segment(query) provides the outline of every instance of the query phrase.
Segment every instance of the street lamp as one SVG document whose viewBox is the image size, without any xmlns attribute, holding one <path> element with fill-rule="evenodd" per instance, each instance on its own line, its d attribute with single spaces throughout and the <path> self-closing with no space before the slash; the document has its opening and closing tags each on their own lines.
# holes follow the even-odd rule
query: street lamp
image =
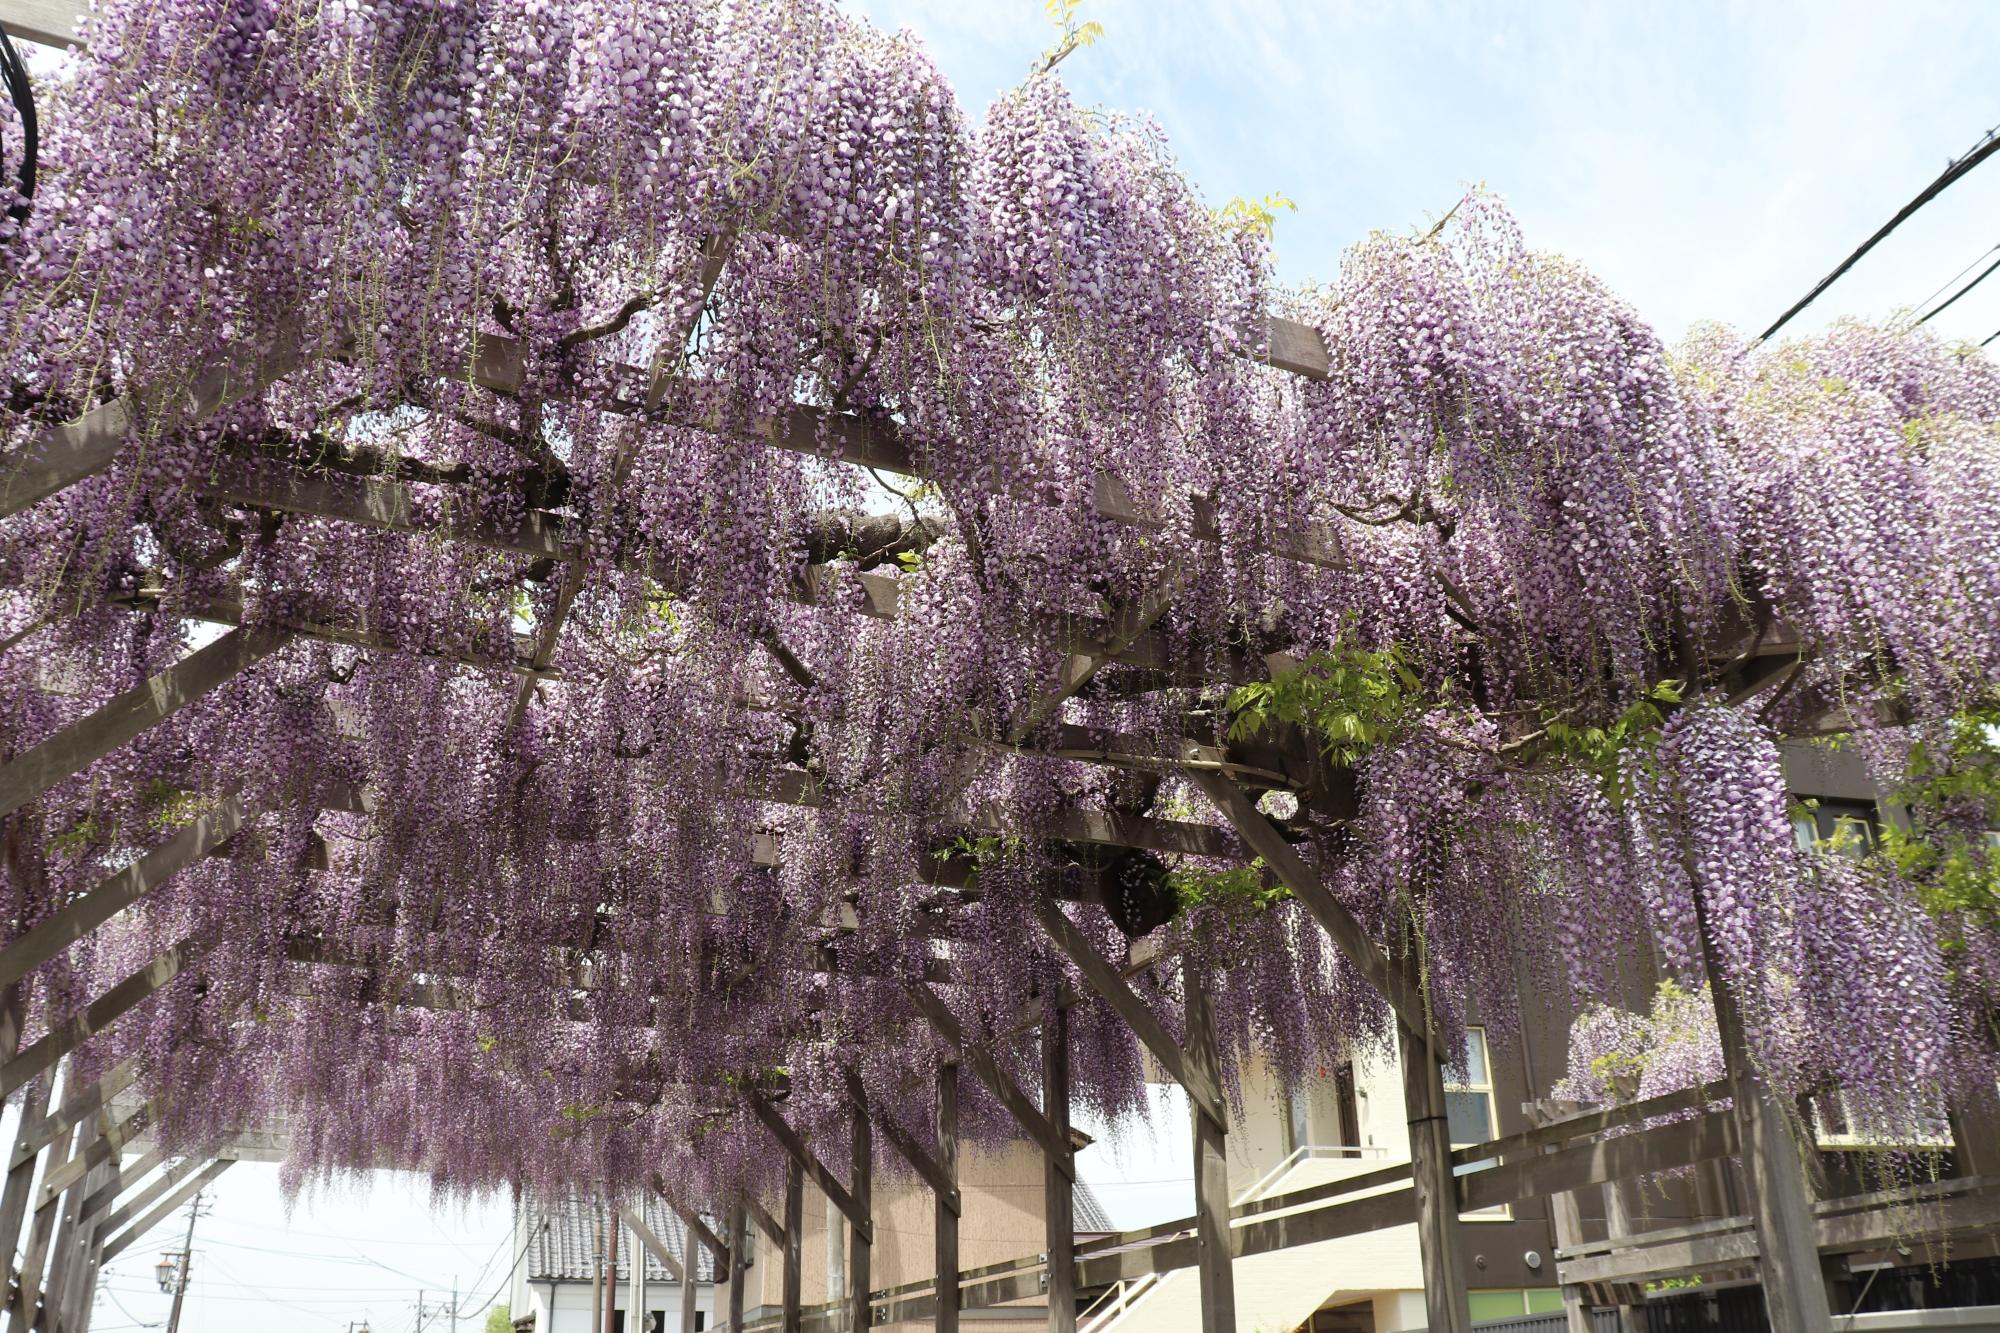
<svg viewBox="0 0 2000 1333">
<path fill-rule="evenodd" d="M 184 1255 L 178 1253 L 167 1253 L 162 1255 L 155 1269 L 160 1290 L 166 1294 L 175 1294 L 179 1289 L 182 1273 L 181 1263 Z"/>
</svg>

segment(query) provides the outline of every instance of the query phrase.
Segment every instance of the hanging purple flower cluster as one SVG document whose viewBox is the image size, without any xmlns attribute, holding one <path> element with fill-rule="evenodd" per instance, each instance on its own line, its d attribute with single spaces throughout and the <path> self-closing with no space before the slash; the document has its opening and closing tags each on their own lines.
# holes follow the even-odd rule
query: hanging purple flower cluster
<svg viewBox="0 0 2000 1333">
<path fill-rule="evenodd" d="M 942 1042 L 909 1004 L 920 977 L 1023 1087 L 1039 1080 L 1036 1024 L 1067 1005 L 1077 1105 L 1114 1117 L 1144 1107 L 1140 1047 L 1036 923 L 1051 893 L 1102 954 L 1125 948 L 1101 887 L 1240 866 L 1226 822 L 1175 772 L 1188 755 L 1293 801 L 1280 820 L 1337 898 L 1423 986 L 1447 1041 L 1475 1014 L 1502 1040 L 1532 1005 L 1589 1006 L 1642 956 L 1739 997 L 1750 1059 L 1787 1092 L 1840 1082 L 1872 1123 L 1903 1126 L 1992 1059 L 2000 958 L 1985 935 L 1948 960 L 1910 885 L 1888 868 L 1798 852 L 1773 745 L 1779 733 L 1931 724 L 1993 694 L 2000 655 L 2000 371 L 1923 333 L 1859 328 L 1752 353 L 1707 332 L 1678 355 L 1581 268 L 1529 249 L 1496 199 L 1474 194 L 1432 233 L 1363 241 L 1324 291 L 1278 291 L 1263 236 L 1202 200 L 1153 124 L 1079 107 L 1053 73 L 1030 77 L 973 126 L 924 52 L 815 0 L 713 2 L 105 0 L 69 76 L 45 89 L 43 188 L 21 233 L 0 236 L 0 479 L 11 485 L 64 422 L 113 423 L 109 460 L 0 518 L 0 755 L 19 757 L 232 626 L 281 647 L 0 819 L 13 939 L 140 854 L 240 800 L 243 829 L 31 976 L 31 1034 L 184 941 L 188 971 L 78 1052 L 85 1072 L 138 1056 L 176 1145 L 284 1122 L 297 1178 L 391 1162 L 430 1171 L 443 1190 L 673 1179 L 701 1198 L 772 1185 L 775 1155 L 744 1100 L 775 1097 L 808 1138 L 845 1133 L 849 1078 L 921 1141 Z M 1288 1081 L 1390 1034 L 1385 1006 L 1295 902 L 1187 906 L 1134 988 L 1180 1031 L 1184 962 L 1207 978 L 1230 1086 L 1251 1049 Z M 1227 689 L 1343 646 L 1398 650 L 1413 707 L 1347 770 L 1294 734 L 1231 740 Z M 1323 336 L 1330 371 L 1313 381 L 1264 366 L 1273 306 Z M 966 1080 L 966 1135 L 1012 1137 L 1001 1102 Z"/>
</svg>

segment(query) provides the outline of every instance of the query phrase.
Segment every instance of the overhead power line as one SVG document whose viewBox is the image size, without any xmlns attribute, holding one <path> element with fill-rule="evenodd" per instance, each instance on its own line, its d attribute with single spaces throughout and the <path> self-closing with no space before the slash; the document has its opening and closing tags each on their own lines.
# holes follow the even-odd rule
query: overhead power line
<svg viewBox="0 0 2000 1333">
<path fill-rule="evenodd" d="M 1996 244 L 1975 258 L 1950 278 L 1940 285 L 1915 305 L 1913 309 L 1921 310 L 1957 283 L 1975 268 L 1989 255 L 2000 251 L 2000 244 Z"/>
<path fill-rule="evenodd" d="M 1942 174 L 1907 204 L 1879 230 L 1843 261 L 1760 335 L 1757 341 L 1767 340 L 1809 305 L 1871 250 L 1918 210 L 1989 157 L 2000 151 L 2000 125 L 1988 131 L 1971 150 L 1948 165 Z"/>
<path fill-rule="evenodd" d="M 1932 309 L 1917 321 L 1918 325 L 1922 325 L 1947 309 L 1966 294 L 1975 288 L 1987 277 L 2000 268 L 2000 259 L 1996 261 L 1943 302 Z"/>
</svg>

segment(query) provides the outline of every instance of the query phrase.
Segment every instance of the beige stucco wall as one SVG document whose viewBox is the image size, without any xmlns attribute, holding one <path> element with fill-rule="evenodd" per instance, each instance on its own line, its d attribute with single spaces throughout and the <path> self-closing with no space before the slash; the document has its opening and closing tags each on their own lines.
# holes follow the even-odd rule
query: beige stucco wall
<svg viewBox="0 0 2000 1333">
<path fill-rule="evenodd" d="M 964 1150 L 960 1163 L 960 1269 L 972 1269 L 1041 1253 L 1045 1246 L 1042 1164 L 1037 1150 L 1025 1142 L 998 1151 Z M 935 1277 L 934 1214 L 929 1188 L 878 1143 L 874 1187 L 874 1237 L 871 1288 L 879 1290 Z M 803 1210 L 802 1303 L 808 1306 L 827 1302 L 826 1197 L 808 1181 Z M 745 1306 L 778 1306 L 782 1299 L 782 1256 L 760 1232 Z M 782 1199 L 770 1199 L 765 1204 L 782 1223 Z"/>
</svg>

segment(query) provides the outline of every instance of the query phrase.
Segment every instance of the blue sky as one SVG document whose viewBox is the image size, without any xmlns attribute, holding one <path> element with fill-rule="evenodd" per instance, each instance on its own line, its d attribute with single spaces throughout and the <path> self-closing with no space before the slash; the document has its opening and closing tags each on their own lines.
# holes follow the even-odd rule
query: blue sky
<svg viewBox="0 0 2000 1333">
<path fill-rule="evenodd" d="M 2000 118 L 2000 15 L 1990 3 L 1818 4 L 1332 3 L 1327 0 L 1085 0 L 1083 15 L 1105 25 L 1103 40 L 1067 60 L 1062 72 L 1080 99 L 1115 109 L 1150 111 L 1167 129 L 1185 170 L 1213 203 L 1280 190 L 1299 205 L 1278 227 L 1280 274 L 1292 283 L 1330 278 L 1347 246 L 1375 229 L 1404 230 L 1444 211 L 1468 184 L 1482 182 L 1508 199 L 1534 245 L 1581 259 L 1672 340 L 1703 318 L 1758 332 Z M 1882 318 L 1921 299 L 2000 240 L 2000 161 L 1991 161 L 1922 212 L 1800 318 L 1803 329 L 1841 312 Z M 1053 40 L 1038 0 L 851 0 L 880 26 L 915 30 L 975 116 Z M 1935 322 L 1944 333 L 1978 340 L 2000 328 L 2000 274 Z"/>
<path fill-rule="evenodd" d="M 2000 118 L 2000 10 L 1990 3 L 1818 4 L 1342 4 L 1297 0 L 1087 0 L 1083 16 L 1104 23 L 1105 39 L 1067 61 L 1063 74 L 1084 101 L 1155 114 L 1211 203 L 1280 190 L 1299 205 L 1278 227 L 1280 275 L 1294 283 L 1332 277 L 1344 249 L 1371 230 L 1420 226 L 1478 181 L 1506 196 L 1533 244 L 1579 258 L 1672 339 L 1705 317 L 1757 332 Z M 221 1178 L 190 1307 L 194 1327 L 226 1333 L 267 1328 L 274 1312 L 299 1330 L 338 1329 L 366 1314 L 377 1333 L 412 1329 L 416 1288 L 472 1276 L 504 1236 L 505 1206 L 431 1215 L 419 1184 L 386 1178 L 369 1195 L 311 1201 L 287 1219 L 270 1168 L 240 1167 Z M 2000 242 L 2000 159 L 1953 187 L 1833 289 L 1793 327 L 1806 331 L 1842 312 L 1882 319 L 1917 302 Z M 851 0 L 880 25 L 915 29 L 975 115 L 1053 40 L 1038 0 Z M 1090 1150 L 1083 1167 L 1122 1226 L 1187 1211 L 1185 1110 L 1169 1103 L 1152 1132 Z M 166 1302 L 150 1289 L 155 1246 L 128 1254 L 107 1283 L 137 1320 L 105 1301 L 95 1326 L 116 1333 L 162 1319 Z M 1936 321 L 1945 334 L 1978 340 L 2000 329 L 2000 274 Z"/>
</svg>

